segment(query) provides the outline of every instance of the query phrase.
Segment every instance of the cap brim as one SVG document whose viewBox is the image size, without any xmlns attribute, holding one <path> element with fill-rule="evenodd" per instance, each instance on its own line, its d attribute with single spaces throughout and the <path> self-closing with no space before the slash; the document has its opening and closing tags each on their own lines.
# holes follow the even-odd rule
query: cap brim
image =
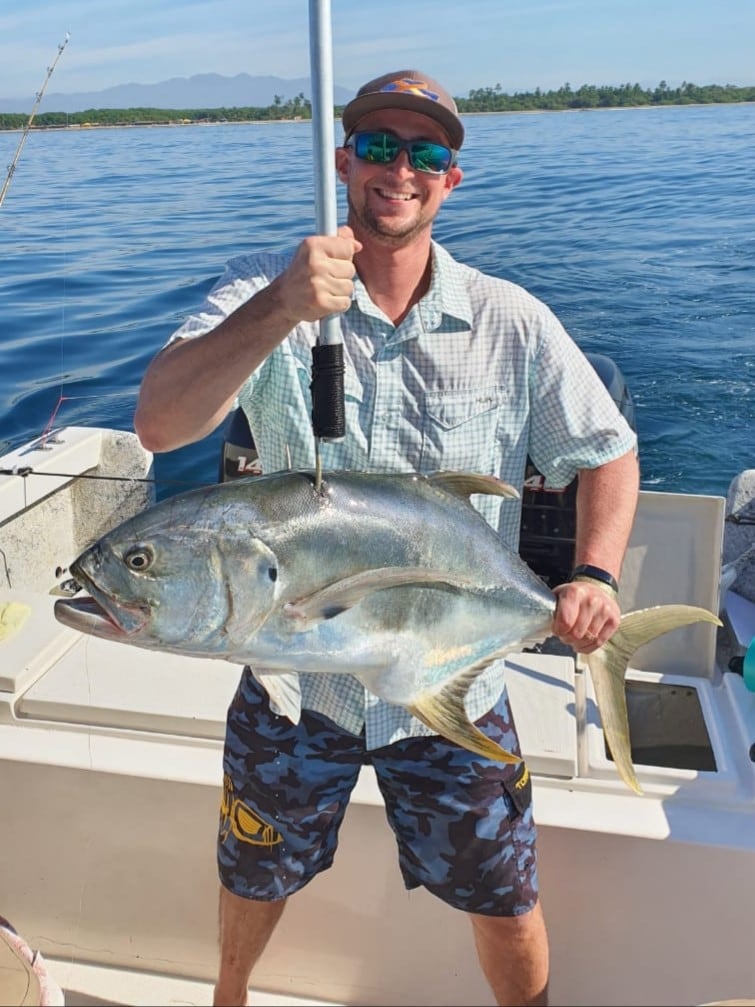
<svg viewBox="0 0 755 1007">
<path fill-rule="evenodd" d="M 369 113 L 386 108 L 398 108 L 419 113 L 435 120 L 443 127 L 454 150 L 460 150 L 464 139 L 464 128 L 459 118 L 443 105 L 421 96 L 405 92 L 380 92 L 362 96 L 354 99 L 345 107 L 342 118 L 343 127 L 347 135 L 353 131 L 361 119 Z"/>
</svg>

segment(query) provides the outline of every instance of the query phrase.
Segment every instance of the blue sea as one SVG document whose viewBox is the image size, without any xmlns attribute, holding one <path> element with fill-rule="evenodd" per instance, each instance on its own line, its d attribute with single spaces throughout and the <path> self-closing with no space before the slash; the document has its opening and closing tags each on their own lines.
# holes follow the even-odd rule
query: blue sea
<svg viewBox="0 0 755 1007">
<path fill-rule="evenodd" d="M 442 208 L 434 233 L 458 259 L 522 284 L 550 305 L 584 351 L 607 354 L 620 366 L 634 401 L 644 489 L 725 494 L 732 477 L 755 463 L 755 104 L 467 116 L 463 183 Z M 243 251 L 287 247 L 315 229 L 311 125 L 307 122 L 42 131 L 29 133 L 0 212 L 0 301 L 3 315 L 0 376 L 0 453 L 38 435 L 50 426 L 82 424 L 130 429 L 139 383 L 150 358 L 208 291 L 228 257 Z M 199 443 L 156 459 L 161 496 L 192 482 L 216 479 L 221 438 L 221 430 Z M 0 165 L 10 165 L 22 134 L 0 132 Z M 344 217 L 343 191 L 338 190 L 340 220 Z"/>
</svg>

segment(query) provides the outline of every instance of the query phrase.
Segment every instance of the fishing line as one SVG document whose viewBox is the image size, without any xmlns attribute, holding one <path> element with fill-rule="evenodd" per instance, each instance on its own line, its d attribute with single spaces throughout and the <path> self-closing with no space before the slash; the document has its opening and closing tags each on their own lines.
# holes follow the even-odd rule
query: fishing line
<svg viewBox="0 0 755 1007">
<path fill-rule="evenodd" d="M 208 487 L 216 484 L 212 482 L 202 481 L 156 479 L 152 477 L 136 477 L 103 475 L 87 473 L 74 473 L 39 471 L 30 466 L 15 466 L 11 468 L 0 468 L 0 476 L 15 476 L 25 478 L 30 476 L 101 481 L 105 481 L 129 483 L 140 483 L 156 485 L 167 485 L 193 487 Z"/>
<path fill-rule="evenodd" d="M 66 32 L 64 41 L 58 45 L 58 51 L 51 65 L 47 67 L 46 77 L 41 88 L 36 94 L 35 102 L 24 128 L 13 159 L 8 168 L 7 176 L 0 194 L 0 207 L 3 202 L 16 169 L 23 148 L 32 127 L 34 120 L 50 79 L 70 39 L 70 33 Z M 64 216 L 63 233 L 64 231 L 63 252 L 64 265 L 63 272 L 62 324 L 60 336 L 60 373 L 63 374 L 63 337 L 65 333 L 66 323 L 65 319 L 66 299 L 65 286 L 66 282 L 67 252 L 67 217 Z M 62 394 L 63 383 L 61 378 L 59 398 L 48 421 L 43 430 L 41 437 L 42 443 L 50 436 L 55 418 L 62 404 L 68 397 Z M 69 124 L 68 113 L 66 115 L 66 128 Z"/>
<path fill-rule="evenodd" d="M 90 396 L 73 396 L 64 394 L 65 385 L 64 381 L 65 369 L 67 326 L 67 279 L 69 263 L 69 243 L 70 233 L 68 223 L 69 200 L 67 187 L 64 187 L 62 204 L 63 220 L 60 229 L 62 236 L 61 314 L 58 345 L 59 349 L 59 371 L 58 398 L 37 442 L 42 448 L 53 433 L 55 421 L 63 405 L 76 399 L 102 398 L 102 390 Z M 48 68 L 43 85 L 37 93 L 34 105 L 22 132 L 21 137 L 0 195 L 0 206 L 4 199 L 45 92 L 49 81 L 70 39 L 70 33 L 67 32 L 64 41 L 58 45 L 58 50 L 54 60 Z M 70 126 L 70 117 L 66 111 L 65 126 L 67 130 Z"/>
<path fill-rule="evenodd" d="M 63 395 L 61 390 L 58 401 L 53 410 L 50 417 L 41 434 L 39 439 L 42 447 L 52 432 L 54 420 L 63 402 L 70 398 Z M 60 369 L 62 374 L 63 367 L 62 334 L 61 332 L 60 345 Z"/>
<path fill-rule="evenodd" d="M 25 124 L 13 158 L 8 168 L 6 178 L 0 192 L 0 206 L 2 206 L 14 175 L 23 149 L 32 127 L 36 115 L 52 75 L 70 39 L 70 33 L 66 32 L 64 41 L 58 45 L 56 55 L 51 65 L 47 67 L 46 75 L 41 88 L 36 94 L 34 103 L 30 114 Z M 43 432 L 43 438 L 49 436 L 56 415 L 62 403 L 66 397 L 62 395 L 62 380 L 61 382 L 61 395 Z M 63 299 L 63 331 L 61 337 L 60 370 L 63 374 L 63 356 L 62 337 L 65 330 L 65 293 Z M 64 270 L 64 286 L 65 284 L 65 268 Z M 64 243 L 64 257 L 66 247 Z M 68 126 L 68 116 L 66 122 Z"/>
<path fill-rule="evenodd" d="M 58 391 L 58 399 L 46 424 L 42 431 L 40 441 L 42 448 L 54 430 L 53 424 L 63 403 L 75 397 L 64 395 L 64 385 L 65 339 L 67 328 L 66 310 L 67 306 L 67 286 L 69 233 L 68 226 L 68 189 L 67 186 L 64 190 L 66 201 L 64 205 L 62 254 L 63 266 L 62 273 L 61 310 L 60 327 L 58 344 L 59 348 L 59 369 L 60 379 Z M 68 115 L 65 122 L 69 125 Z"/>
</svg>

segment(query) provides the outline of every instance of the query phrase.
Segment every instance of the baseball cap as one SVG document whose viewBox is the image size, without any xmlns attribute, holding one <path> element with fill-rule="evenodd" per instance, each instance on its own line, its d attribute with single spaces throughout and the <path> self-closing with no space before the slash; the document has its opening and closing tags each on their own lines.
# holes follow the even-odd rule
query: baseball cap
<svg viewBox="0 0 755 1007">
<path fill-rule="evenodd" d="M 363 85 L 357 93 L 356 97 L 345 106 L 342 117 L 343 126 L 347 136 L 354 130 L 360 119 L 369 113 L 383 108 L 399 108 L 420 113 L 434 119 L 445 129 L 454 150 L 461 149 L 464 137 L 464 128 L 459 117 L 455 101 L 438 82 L 419 70 L 400 70 L 385 74 Z"/>
</svg>

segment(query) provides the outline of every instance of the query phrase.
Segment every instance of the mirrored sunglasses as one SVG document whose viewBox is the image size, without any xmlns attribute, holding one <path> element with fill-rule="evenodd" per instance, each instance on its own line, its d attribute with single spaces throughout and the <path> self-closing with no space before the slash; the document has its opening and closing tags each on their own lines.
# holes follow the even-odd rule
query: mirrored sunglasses
<svg viewBox="0 0 755 1007">
<path fill-rule="evenodd" d="M 377 164 L 389 164 L 395 161 L 403 149 L 407 152 L 409 163 L 413 169 L 432 174 L 445 174 L 455 162 L 456 152 L 449 147 L 431 141 L 421 140 L 406 141 L 392 134 L 379 131 L 363 131 L 354 133 L 347 140 L 345 146 L 352 148 L 358 159 Z"/>
</svg>

